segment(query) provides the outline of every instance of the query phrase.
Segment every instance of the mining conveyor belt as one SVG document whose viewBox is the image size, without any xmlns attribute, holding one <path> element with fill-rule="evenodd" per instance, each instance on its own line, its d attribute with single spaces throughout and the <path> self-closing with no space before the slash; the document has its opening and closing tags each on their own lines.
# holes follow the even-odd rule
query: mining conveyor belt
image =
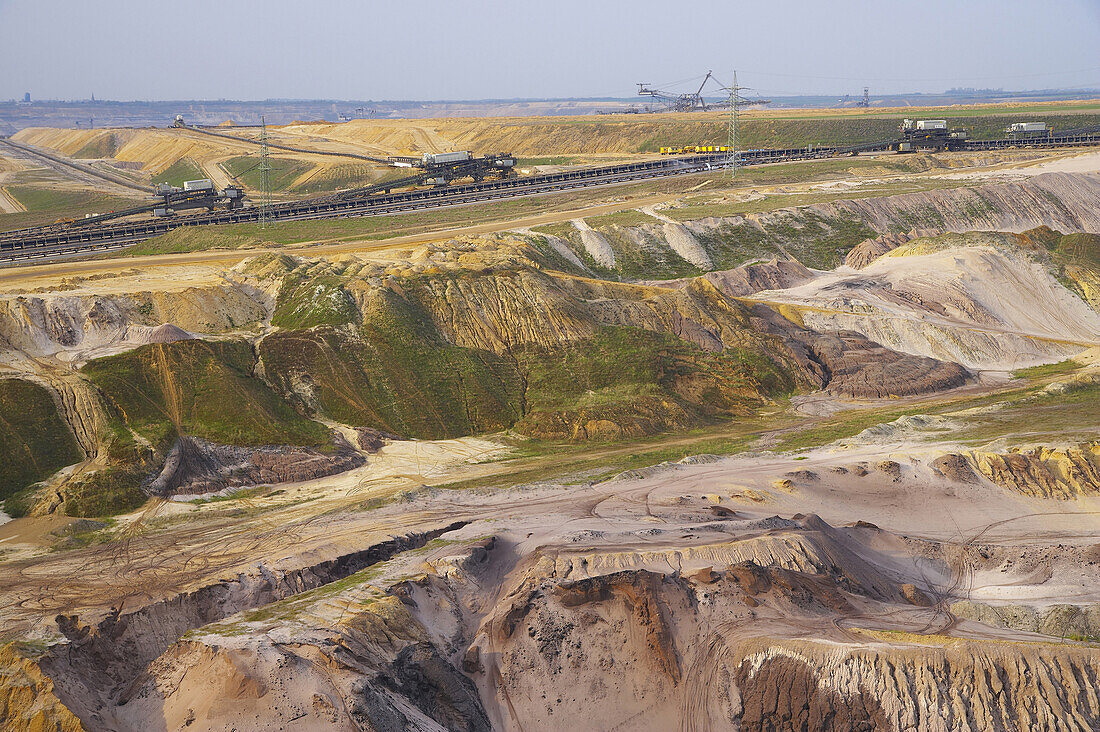
<svg viewBox="0 0 1100 732">
<path fill-rule="evenodd" d="M 729 159 L 728 153 L 678 156 L 609 166 L 582 168 L 525 177 L 512 177 L 473 183 L 345 198 L 332 195 L 273 205 L 270 210 L 271 221 L 283 221 L 370 216 L 463 205 L 584 188 L 696 173 L 727 167 Z M 238 210 L 74 228 L 47 227 L 0 235 L 0 261 L 57 256 L 135 243 L 181 227 L 258 221 L 260 209 L 252 207 Z M 738 166 L 833 157 L 849 151 L 851 147 L 822 146 L 801 148 L 748 150 L 738 153 Z M 1009 140 L 967 141 L 961 148 L 981 150 L 1015 147 L 1067 147 L 1100 145 L 1100 133 L 1084 133 L 1078 135 L 1054 136 L 1033 140 Z M 886 149 L 891 141 L 882 141 L 880 149 Z"/>
</svg>

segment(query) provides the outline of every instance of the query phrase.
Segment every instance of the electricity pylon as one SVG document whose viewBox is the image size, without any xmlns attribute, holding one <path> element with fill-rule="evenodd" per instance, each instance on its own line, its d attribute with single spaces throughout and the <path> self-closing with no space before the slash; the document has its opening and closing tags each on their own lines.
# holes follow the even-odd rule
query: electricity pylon
<svg viewBox="0 0 1100 732">
<path fill-rule="evenodd" d="M 265 118 L 261 116 L 261 133 L 259 139 L 261 145 L 259 170 L 260 174 L 260 202 L 259 221 L 262 229 L 266 229 L 269 224 L 274 224 L 271 209 L 270 167 L 269 158 L 268 137 Z"/>
</svg>

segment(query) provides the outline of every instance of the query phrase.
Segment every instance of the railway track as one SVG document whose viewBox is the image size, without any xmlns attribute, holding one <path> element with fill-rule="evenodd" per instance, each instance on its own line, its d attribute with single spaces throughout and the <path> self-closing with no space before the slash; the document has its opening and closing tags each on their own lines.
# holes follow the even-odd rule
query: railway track
<svg viewBox="0 0 1100 732">
<path fill-rule="evenodd" d="M 292 221 L 384 215 L 553 193 L 582 188 L 612 185 L 702 172 L 727 167 L 729 160 L 727 152 L 681 156 L 601 167 L 586 168 L 518 178 L 508 178 L 437 188 L 350 197 L 333 195 L 277 204 L 270 208 L 270 218 L 275 221 Z M 130 245 L 181 227 L 256 221 L 259 217 L 259 208 L 242 209 L 174 218 L 151 219 L 85 227 L 61 229 L 47 227 L 0 234 L 0 262 L 70 255 Z M 738 153 L 738 166 L 826 158 L 852 153 L 852 147 L 813 146 L 802 148 L 750 150 Z M 1100 145 L 1100 133 L 1090 132 L 1025 141 L 1008 139 L 967 142 L 961 149 L 986 150 L 1021 146 L 1052 148 Z M 859 145 L 860 151 L 886 150 L 891 141 L 882 141 L 870 149 Z"/>
<path fill-rule="evenodd" d="M 557 192 L 601 185 L 608 185 L 699 172 L 721 165 L 720 156 L 710 155 L 652 161 L 519 178 L 510 178 L 461 185 L 344 199 L 334 196 L 277 204 L 270 209 L 271 219 L 278 221 L 288 221 L 380 215 L 461 205 Z M 11 235 L 0 235 L 0 261 L 47 257 L 135 243 L 181 227 L 254 221 L 260 217 L 257 207 L 237 210 L 169 219 L 152 219 L 78 228 L 22 230 Z"/>
<path fill-rule="evenodd" d="M 44 162 L 50 167 L 55 169 L 60 166 L 63 170 L 76 172 L 80 177 L 86 179 L 90 178 L 108 182 L 135 191 L 139 191 L 143 194 L 148 194 L 149 188 L 124 177 L 97 168 L 89 164 L 81 163 L 58 156 L 28 145 L 5 138 L 0 137 L 0 144 L 9 148 L 24 156 Z"/>
</svg>

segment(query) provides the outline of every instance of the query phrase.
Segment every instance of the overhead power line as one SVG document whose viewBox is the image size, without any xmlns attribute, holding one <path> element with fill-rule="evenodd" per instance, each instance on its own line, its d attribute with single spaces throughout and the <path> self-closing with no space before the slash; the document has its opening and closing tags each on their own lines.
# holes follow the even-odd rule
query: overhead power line
<svg viewBox="0 0 1100 732">
<path fill-rule="evenodd" d="M 938 82 L 946 84 L 964 81 L 981 81 L 1047 77 L 1100 71 L 1100 66 L 1079 69 L 1022 74 L 1005 74 L 965 77 L 879 77 L 857 76 L 829 76 L 809 74 L 796 74 L 768 71 L 753 71 L 743 72 L 754 75 L 801 79 L 854 81 L 905 82 Z"/>
</svg>

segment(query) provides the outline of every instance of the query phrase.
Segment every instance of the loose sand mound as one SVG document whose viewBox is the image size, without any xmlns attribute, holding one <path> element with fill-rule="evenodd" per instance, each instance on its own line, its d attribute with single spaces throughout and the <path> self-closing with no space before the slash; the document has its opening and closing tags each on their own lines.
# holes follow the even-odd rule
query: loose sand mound
<svg viewBox="0 0 1100 732">
<path fill-rule="evenodd" d="M 142 129 L 138 130 L 119 130 L 115 132 L 117 149 L 111 157 L 121 161 L 141 163 L 144 171 L 155 174 L 168 168 L 182 158 L 188 157 L 204 165 L 233 154 L 240 155 L 253 151 L 256 147 L 245 144 L 219 140 L 215 142 L 193 138 L 171 130 Z M 94 142 L 100 131 L 92 130 L 74 130 L 43 128 L 26 128 L 12 137 L 17 140 L 28 144 L 55 150 L 66 156 L 74 156 L 87 145 Z"/>
<path fill-rule="evenodd" d="M 177 280 L 174 291 L 146 289 L 166 284 L 139 277 L 134 279 L 122 278 L 112 283 L 92 283 L 87 287 L 34 294 L 0 295 L 0 354 L 12 348 L 32 356 L 62 354 L 74 358 L 96 353 L 102 349 L 129 348 L 148 343 L 166 343 L 191 338 L 193 333 L 219 333 L 233 330 L 261 320 L 267 315 L 264 305 L 256 299 L 254 292 L 222 281 Z M 115 293 L 93 292 L 101 284 L 104 290 L 115 289 Z"/>
<path fill-rule="evenodd" d="M 139 345 L 153 343 L 167 343 L 195 338 L 192 334 L 170 323 L 166 323 L 153 328 L 145 326 L 134 326 L 128 330 L 128 339 Z"/>
<path fill-rule="evenodd" d="M 220 187 L 229 184 L 233 179 L 221 165 L 228 159 L 257 155 L 258 145 L 226 138 L 206 136 L 193 131 L 174 129 L 75 130 L 46 128 L 27 128 L 14 135 L 14 139 L 36 146 L 51 149 L 70 157 L 99 157 L 140 164 L 142 170 L 155 178 L 183 159 L 200 166 L 202 175 L 211 177 Z M 284 181 L 280 189 L 314 191 L 351 187 L 373 180 L 386 172 L 386 168 L 328 156 L 279 151 L 279 158 L 307 163 L 292 179 Z M 286 142 L 301 145 L 304 149 L 333 150 L 333 145 L 317 140 L 303 142 L 288 134 Z M 237 171 L 246 187 L 255 183 L 250 177 Z M 349 149 L 348 152 L 365 152 L 360 149 Z"/>
<path fill-rule="evenodd" d="M 893 350 L 961 363 L 970 368 L 1007 370 L 1063 359 L 1100 342 L 1100 315 L 1058 282 L 1041 264 L 1007 245 L 1004 236 L 976 234 L 915 241 L 879 258 L 859 272 L 842 269 L 790 289 L 757 293 L 754 299 L 794 306 L 806 325 L 817 330 L 853 330 Z"/>
</svg>

